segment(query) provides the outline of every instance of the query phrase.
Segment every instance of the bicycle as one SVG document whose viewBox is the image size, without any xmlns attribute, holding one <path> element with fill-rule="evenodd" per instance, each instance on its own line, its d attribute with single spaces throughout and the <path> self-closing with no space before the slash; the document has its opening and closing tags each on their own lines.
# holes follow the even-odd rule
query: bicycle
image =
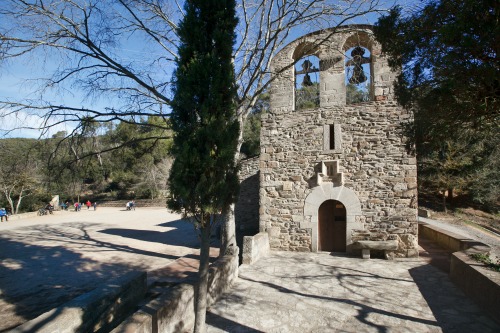
<svg viewBox="0 0 500 333">
<path fill-rule="evenodd" d="M 48 215 L 49 214 L 53 214 L 53 209 L 44 208 L 40 208 L 37 213 L 38 216 Z"/>
</svg>

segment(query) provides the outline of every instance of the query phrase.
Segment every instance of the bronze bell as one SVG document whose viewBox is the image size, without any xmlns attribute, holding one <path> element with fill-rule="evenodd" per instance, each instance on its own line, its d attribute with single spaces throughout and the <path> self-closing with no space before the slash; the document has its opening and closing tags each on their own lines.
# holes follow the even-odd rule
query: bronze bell
<svg viewBox="0 0 500 333">
<path fill-rule="evenodd" d="M 365 63 L 367 58 L 363 57 L 365 50 L 362 48 L 358 46 L 351 51 L 353 70 L 353 72 L 351 78 L 349 79 L 349 83 L 354 84 L 359 84 L 364 82 L 367 81 L 367 78 L 362 67 L 362 64 Z"/>
</svg>

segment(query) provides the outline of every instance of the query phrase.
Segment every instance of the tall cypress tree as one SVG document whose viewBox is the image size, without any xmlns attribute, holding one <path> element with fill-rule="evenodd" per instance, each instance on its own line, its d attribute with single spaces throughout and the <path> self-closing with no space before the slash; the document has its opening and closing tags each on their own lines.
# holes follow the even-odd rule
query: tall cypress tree
<svg viewBox="0 0 500 333">
<path fill-rule="evenodd" d="M 174 74 L 171 122 L 174 133 L 174 141 L 172 153 L 175 158 L 169 179 L 171 195 L 169 202 L 169 208 L 185 213 L 195 224 L 201 239 L 199 282 L 195 297 L 195 332 L 204 331 L 206 313 L 209 257 L 209 243 L 212 228 L 221 214 L 225 212 L 232 203 L 236 201 L 238 189 L 237 166 L 234 158 L 237 146 L 239 126 L 236 116 L 236 107 L 235 102 L 237 95 L 232 58 L 233 46 L 235 42 L 235 28 L 237 24 L 234 0 L 186 0 L 185 5 L 185 16 L 179 27 L 180 45 L 178 51 L 177 68 Z"/>
</svg>

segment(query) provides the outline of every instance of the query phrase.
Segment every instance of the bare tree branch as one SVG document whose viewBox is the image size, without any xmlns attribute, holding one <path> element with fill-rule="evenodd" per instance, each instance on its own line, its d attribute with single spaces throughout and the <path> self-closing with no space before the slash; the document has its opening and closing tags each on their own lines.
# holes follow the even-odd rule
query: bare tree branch
<svg viewBox="0 0 500 333">
<path fill-rule="evenodd" d="M 43 122 L 40 128 L 48 129 L 64 122 L 77 122 L 88 116 L 101 122 L 123 121 L 130 117 L 151 117 L 168 115 L 170 100 L 170 82 L 178 44 L 177 23 L 183 15 L 183 1 L 137 0 L 118 0 L 112 3 L 95 0 L 80 1 L 74 0 L 46 1 L 6 0 L 0 9 L 0 55 L 0 61 L 10 61 L 32 59 L 45 64 L 49 76 L 36 80 L 38 99 L 22 100 L 0 100 L 0 106 L 4 114 L 24 112 L 52 120 Z M 306 33 L 329 27 L 334 35 L 335 28 L 384 10 L 384 0 L 240 0 L 238 5 L 239 25 L 237 29 L 238 38 L 234 53 L 236 77 L 239 88 L 238 114 L 242 122 L 251 111 L 260 94 L 267 91 L 272 80 L 270 70 L 272 57 L 288 43 Z M 54 96 L 55 92 L 66 94 L 82 95 L 81 105 L 104 104 L 103 97 L 110 101 L 110 107 L 78 107 L 70 102 L 53 103 L 45 96 Z"/>
</svg>

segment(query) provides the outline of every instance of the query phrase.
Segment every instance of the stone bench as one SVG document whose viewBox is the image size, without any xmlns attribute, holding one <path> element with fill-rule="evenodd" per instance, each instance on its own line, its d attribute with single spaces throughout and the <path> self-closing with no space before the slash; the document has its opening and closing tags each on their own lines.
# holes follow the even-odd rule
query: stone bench
<svg viewBox="0 0 500 333">
<path fill-rule="evenodd" d="M 353 248 L 362 250 L 362 259 L 370 259 L 370 250 L 379 250 L 384 251 L 384 256 L 387 260 L 391 257 L 387 254 L 387 251 L 394 251 L 398 249 L 398 240 L 376 241 L 372 241 L 364 240 L 362 241 L 358 241 L 353 244 Z"/>
</svg>

